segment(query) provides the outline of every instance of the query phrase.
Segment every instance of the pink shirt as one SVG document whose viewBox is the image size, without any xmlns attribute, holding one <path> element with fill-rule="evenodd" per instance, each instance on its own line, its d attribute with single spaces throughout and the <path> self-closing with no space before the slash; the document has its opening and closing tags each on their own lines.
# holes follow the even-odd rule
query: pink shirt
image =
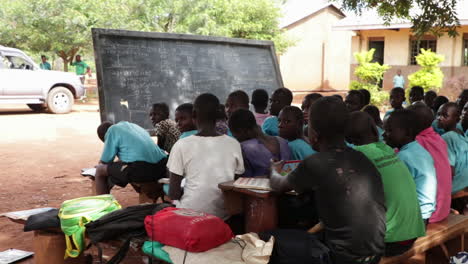
<svg viewBox="0 0 468 264">
<path fill-rule="evenodd" d="M 264 114 L 253 112 L 256 120 L 256 123 L 261 127 L 263 124 L 266 118 L 267 118 L 271 116 L 270 114 Z"/>
<path fill-rule="evenodd" d="M 436 208 L 429 220 L 430 223 L 439 222 L 445 219 L 450 214 L 451 199 L 452 181 L 451 168 L 448 157 L 448 150 L 447 145 L 440 135 L 435 132 L 431 126 L 417 135 L 416 139 L 420 145 L 421 145 L 430 153 L 433 158 L 436 171 L 437 181 Z"/>
</svg>

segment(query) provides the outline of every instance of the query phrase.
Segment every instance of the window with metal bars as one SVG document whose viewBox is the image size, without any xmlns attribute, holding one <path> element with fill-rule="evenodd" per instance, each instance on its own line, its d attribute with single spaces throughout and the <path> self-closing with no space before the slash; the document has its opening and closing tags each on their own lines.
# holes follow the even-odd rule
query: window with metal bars
<svg viewBox="0 0 468 264">
<path fill-rule="evenodd" d="M 420 54 L 422 48 L 426 50 L 429 49 L 434 52 L 437 52 L 437 40 L 433 39 L 428 39 L 430 40 L 411 40 L 411 53 L 410 64 L 413 65 L 417 65 L 416 56 Z"/>
</svg>

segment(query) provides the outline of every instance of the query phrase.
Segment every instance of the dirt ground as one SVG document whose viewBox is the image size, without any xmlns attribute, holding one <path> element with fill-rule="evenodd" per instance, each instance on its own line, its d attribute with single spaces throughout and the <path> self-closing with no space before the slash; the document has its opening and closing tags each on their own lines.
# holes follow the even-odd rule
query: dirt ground
<svg viewBox="0 0 468 264">
<path fill-rule="evenodd" d="M 19 105 L 0 105 L 0 213 L 43 207 L 59 207 L 64 200 L 91 195 L 90 180 L 80 175 L 81 168 L 92 167 L 98 162 L 103 145 L 96 135 L 96 129 L 100 122 L 97 102 L 85 104 L 75 104 L 73 112 L 63 115 L 56 115 L 44 113 L 33 113 L 27 106 Z M 22 231 L 23 226 L 12 222 L 0 216 L 0 251 L 11 248 L 32 251 L 32 232 L 26 233 Z M 127 188 L 114 189 L 112 193 L 123 206 L 138 204 L 138 194 L 128 185 Z"/>
</svg>

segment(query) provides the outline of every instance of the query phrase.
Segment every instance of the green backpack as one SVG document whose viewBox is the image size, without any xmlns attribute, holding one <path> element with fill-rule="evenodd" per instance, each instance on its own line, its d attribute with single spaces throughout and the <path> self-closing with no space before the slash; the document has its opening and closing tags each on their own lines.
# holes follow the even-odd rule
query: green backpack
<svg viewBox="0 0 468 264">
<path fill-rule="evenodd" d="M 65 201 L 62 204 L 59 213 L 61 228 L 65 235 L 66 244 L 65 259 L 69 257 L 76 258 L 83 250 L 85 243 L 84 234 L 85 236 L 85 225 L 90 222 L 96 220 L 105 215 L 122 207 L 119 204 L 112 195 L 101 195 L 97 196 L 83 197 Z"/>
</svg>

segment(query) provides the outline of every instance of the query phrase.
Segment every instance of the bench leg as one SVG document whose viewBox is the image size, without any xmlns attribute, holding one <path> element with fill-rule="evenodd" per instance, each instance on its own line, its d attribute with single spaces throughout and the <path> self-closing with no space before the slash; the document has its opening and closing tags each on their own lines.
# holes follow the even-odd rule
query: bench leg
<svg viewBox="0 0 468 264">
<path fill-rule="evenodd" d="M 445 244 L 440 244 L 440 246 L 444 254 L 448 261 L 450 259 L 450 255 L 447 248 Z"/>
<path fill-rule="evenodd" d="M 464 247 L 465 239 L 465 233 L 462 233 L 461 236 L 461 248 L 460 252 L 461 252 L 465 251 Z"/>
</svg>

